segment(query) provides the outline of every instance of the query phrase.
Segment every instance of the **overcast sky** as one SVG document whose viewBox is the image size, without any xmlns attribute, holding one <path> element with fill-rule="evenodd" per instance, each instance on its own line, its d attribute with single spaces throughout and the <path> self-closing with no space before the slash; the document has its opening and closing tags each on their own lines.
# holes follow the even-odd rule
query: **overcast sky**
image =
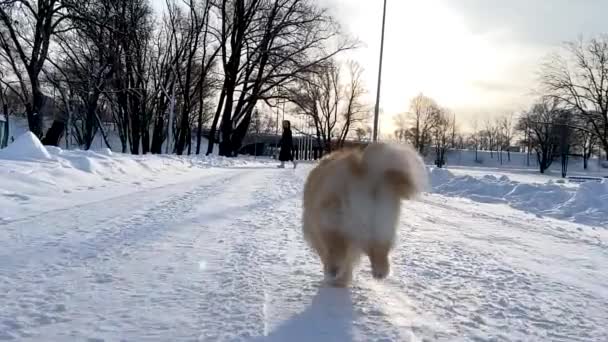
<svg viewBox="0 0 608 342">
<path fill-rule="evenodd" d="M 410 98 L 420 91 L 434 98 L 441 104 L 451 108 L 464 120 L 474 114 L 492 114 L 523 109 L 529 102 L 540 60 L 564 41 L 576 39 L 580 35 L 588 36 L 602 32 L 608 32 L 608 0 L 388 0 L 383 81 L 381 105 L 386 113 L 382 122 L 389 124 L 393 115 L 406 110 Z M 359 38 L 367 45 L 351 55 L 364 66 L 372 100 L 375 92 L 381 22 L 382 0 L 319 0 L 332 9 L 346 30 Z"/>
</svg>

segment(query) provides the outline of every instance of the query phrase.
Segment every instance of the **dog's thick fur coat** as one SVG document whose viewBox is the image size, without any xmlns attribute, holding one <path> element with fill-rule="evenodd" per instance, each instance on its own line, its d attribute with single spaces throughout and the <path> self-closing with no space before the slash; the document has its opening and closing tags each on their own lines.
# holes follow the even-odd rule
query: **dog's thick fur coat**
<svg viewBox="0 0 608 342">
<path fill-rule="evenodd" d="M 326 280 L 334 286 L 348 286 L 351 282 L 353 269 L 362 254 L 367 255 L 371 262 L 373 278 L 384 279 L 390 272 L 389 254 L 395 242 L 397 224 L 399 219 L 402 199 L 409 199 L 424 191 L 428 183 L 428 177 L 424 163 L 418 153 L 409 145 L 394 145 L 375 143 L 369 145 L 363 150 L 354 149 L 337 151 L 323 158 L 310 173 L 305 184 L 303 204 L 303 232 L 305 239 L 321 259 Z"/>
</svg>

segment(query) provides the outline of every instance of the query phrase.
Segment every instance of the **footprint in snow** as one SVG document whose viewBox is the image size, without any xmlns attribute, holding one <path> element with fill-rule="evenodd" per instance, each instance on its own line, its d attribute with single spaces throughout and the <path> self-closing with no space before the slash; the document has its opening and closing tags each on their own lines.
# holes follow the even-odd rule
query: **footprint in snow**
<svg viewBox="0 0 608 342">
<path fill-rule="evenodd" d="M 15 199 L 19 201 L 29 201 L 30 199 L 30 197 L 26 195 L 10 192 L 4 192 L 3 195 L 4 197 Z"/>
</svg>

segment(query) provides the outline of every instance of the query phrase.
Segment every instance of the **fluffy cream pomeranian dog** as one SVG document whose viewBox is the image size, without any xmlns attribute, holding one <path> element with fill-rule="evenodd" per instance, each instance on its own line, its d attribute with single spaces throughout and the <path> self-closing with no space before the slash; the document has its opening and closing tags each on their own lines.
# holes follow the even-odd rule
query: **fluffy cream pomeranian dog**
<svg viewBox="0 0 608 342">
<path fill-rule="evenodd" d="M 344 287 L 351 283 L 353 270 L 362 255 L 367 255 L 371 263 L 373 277 L 377 279 L 386 278 L 390 271 L 389 254 L 394 244 L 401 206 L 401 200 L 413 198 L 426 189 L 428 182 L 427 172 L 422 158 L 411 146 L 374 143 L 363 149 L 340 150 L 325 157 L 319 163 L 309 174 L 305 184 L 303 203 L 303 232 L 305 240 L 320 258 L 326 280 L 331 286 Z"/>
</svg>

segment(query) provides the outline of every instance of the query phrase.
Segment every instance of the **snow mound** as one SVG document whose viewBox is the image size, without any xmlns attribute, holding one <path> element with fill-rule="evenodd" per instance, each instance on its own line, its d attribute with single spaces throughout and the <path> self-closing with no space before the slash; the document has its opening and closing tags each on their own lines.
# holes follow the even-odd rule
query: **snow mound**
<svg viewBox="0 0 608 342">
<path fill-rule="evenodd" d="M 608 215 L 608 183 L 587 182 L 580 185 L 578 191 L 567 201 L 559 208 L 561 210 L 558 213 L 566 217 L 570 216 L 574 217 L 576 221 L 583 223 L 588 223 L 592 224 L 599 221 L 606 220 Z"/>
<path fill-rule="evenodd" d="M 492 175 L 485 175 L 479 178 L 466 175 L 462 176 L 456 176 L 446 170 L 432 169 L 430 173 L 433 186 L 433 192 L 447 196 L 467 198 L 476 202 L 491 203 L 505 203 L 517 209 L 538 215 L 544 215 L 594 226 L 608 226 L 608 183 L 591 181 L 583 183 L 576 187 L 568 187 L 561 185 L 557 182 L 548 182 L 544 184 L 524 183 L 509 180 L 506 176 L 498 178 Z"/>
<path fill-rule="evenodd" d="M 99 150 L 98 149 L 98 153 L 102 155 L 108 156 L 112 156 L 113 154 L 113 152 L 108 148 L 103 148 Z"/>
<path fill-rule="evenodd" d="M 15 141 L 4 149 L 0 150 L 0 159 L 13 160 L 48 160 L 52 158 L 50 153 L 35 135 L 31 132 L 26 132 L 18 137 Z"/>
<path fill-rule="evenodd" d="M 64 150 L 58 147 L 43 146 L 35 136 L 29 132 L 24 134 L 7 148 L 0 151 L 0 220 L 31 215 L 39 212 L 64 208 L 80 203 L 142 190 L 199 178 L 207 169 L 216 167 L 230 169 L 238 168 L 267 167 L 269 162 L 263 159 L 255 160 L 209 156 L 139 155 L 134 155 L 111 152 L 108 148 L 96 151 Z"/>
<path fill-rule="evenodd" d="M 434 187 L 443 184 L 447 182 L 455 177 L 451 172 L 445 169 L 439 168 L 432 168 L 430 169 L 430 173 L 431 185 Z"/>
</svg>

